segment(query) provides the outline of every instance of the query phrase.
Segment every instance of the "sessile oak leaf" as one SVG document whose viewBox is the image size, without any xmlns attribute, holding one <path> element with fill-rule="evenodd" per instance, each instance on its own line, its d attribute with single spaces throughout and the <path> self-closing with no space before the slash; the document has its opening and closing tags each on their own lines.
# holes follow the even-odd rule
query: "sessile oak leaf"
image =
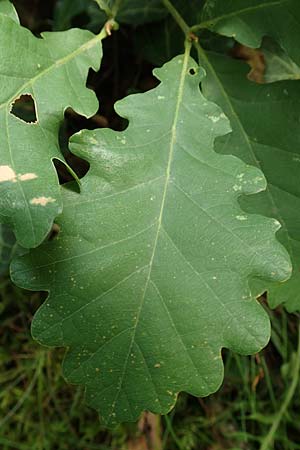
<svg viewBox="0 0 300 450">
<path fill-rule="evenodd" d="M 28 30 L 20 26 L 13 15 L 13 8 L 8 6 L 8 2 L 3 2 L 0 11 L 0 175 L 0 222 L 11 226 L 19 243 L 24 247 L 34 247 L 40 244 L 50 230 L 54 219 L 62 211 L 62 202 L 57 174 L 53 164 L 53 159 L 63 160 L 58 141 L 58 131 L 67 107 L 71 107 L 78 113 L 87 117 L 94 115 L 98 108 L 98 102 L 94 93 L 86 87 L 87 74 L 90 68 L 98 71 L 102 54 L 101 43 L 104 33 L 96 36 L 87 31 L 75 29 L 59 33 L 43 33 L 42 38 L 37 38 Z M 25 97 L 30 97 L 34 104 L 36 120 L 30 123 L 22 119 L 14 113 L 14 106 Z"/>
<path fill-rule="evenodd" d="M 111 426 L 119 422 L 136 420 L 143 410 L 166 414 L 175 403 L 178 392 L 185 391 L 197 396 L 205 396 L 217 390 L 224 378 L 221 350 L 224 346 L 244 355 L 259 351 L 269 340 L 269 318 L 262 307 L 251 294 L 249 283 L 253 276 L 282 281 L 289 276 L 291 270 L 287 253 L 274 236 L 280 225 L 275 219 L 244 213 L 237 200 L 242 194 L 253 194 L 266 188 L 266 183 L 261 171 L 247 165 L 236 157 L 217 154 L 214 150 L 214 138 L 230 132 L 229 121 L 218 106 L 205 98 L 198 89 L 205 73 L 185 51 L 185 56 L 178 56 L 154 73 L 161 82 L 158 87 L 144 94 L 132 95 L 117 103 L 116 111 L 130 120 L 126 131 L 118 132 L 107 129 L 81 132 L 72 138 L 71 151 L 90 162 L 90 171 L 82 180 L 81 194 L 63 187 L 64 210 L 58 221 L 61 233 L 54 239 L 13 262 L 12 274 L 16 283 L 28 289 L 49 291 L 48 298 L 36 314 L 33 324 L 33 336 L 44 345 L 69 347 L 64 362 L 64 375 L 69 382 L 84 385 L 88 404 L 98 410 L 104 424 Z"/>
</svg>

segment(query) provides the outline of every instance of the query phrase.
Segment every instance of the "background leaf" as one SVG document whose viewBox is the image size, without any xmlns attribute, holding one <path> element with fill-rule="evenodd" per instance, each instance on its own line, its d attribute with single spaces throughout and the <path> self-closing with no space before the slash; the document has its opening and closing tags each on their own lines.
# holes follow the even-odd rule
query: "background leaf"
<svg viewBox="0 0 300 450">
<path fill-rule="evenodd" d="M 84 14 L 90 18 L 85 22 L 85 27 L 93 31 L 99 30 L 104 24 L 107 19 L 107 16 L 103 10 L 101 10 L 95 0 L 59 0 L 55 6 L 54 23 L 54 30 L 64 30 L 70 28 L 78 16 Z M 145 2 L 138 0 L 123 0 L 120 4 L 115 18 L 118 22 L 126 24 L 139 25 L 149 22 L 155 22 L 167 16 L 168 12 L 160 0 L 149 0 Z M 105 1 L 104 3 L 111 9 L 112 9 L 116 1 Z"/>
<path fill-rule="evenodd" d="M 202 21 L 201 27 L 209 29 L 225 36 L 233 37 L 239 42 L 250 47 L 260 47 L 263 37 L 268 36 L 274 39 L 287 53 L 292 60 L 299 65 L 300 63 L 300 55 L 297 37 L 300 32 L 300 4 L 298 0 L 236 0 L 231 2 L 220 0 L 207 0 L 203 10 Z"/>
<path fill-rule="evenodd" d="M 264 82 L 268 83 L 273 82 L 284 80 L 295 80 L 300 79 L 300 68 L 289 56 L 280 46 L 280 45 L 271 39 L 266 37 L 263 41 L 261 49 L 263 53 L 266 67 L 264 75 Z"/>
<path fill-rule="evenodd" d="M 20 244 L 25 247 L 36 247 L 45 237 L 51 228 L 53 220 L 61 211 L 62 205 L 57 175 L 52 162 L 54 158 L 63 160 L 58 143 L 58 132 L 66 107 L 71 107 L 80 114 L 89 117 L 96 113 L 99 104 L 94 93 L 85 87 L 88 71 L 91 66 L 98 71 L 102 53 L 100 40 L 102 36 L 95 36 L 88 31 L 73 30 L 63 33 L 44 33 L 41 39 L 35 37 L 25 28 L 21 27 L 8 17 L 0 14 L 0 84 L 6 88 L 0 91 L 0 119 L 1 123 L 0 134 L 1 147 L 0 152 L 0 211 L 1 221 L 11 225 Z M 24 96 L 30 96 L 34 103 L 36 123 L 28 123 L 13 114 L 13 105 Z"/>
<path fill-rule="evenodd" d="M 78 16 L 85 14 L 91 16 L 93 12 L 97 17 L 97 27 L 101 27 L 107 19 L 105 13 L 99 10 L 99 7 L 96 5 L 94 0 L 58 0 L 55 5 L 54 15 L 53 20 L 53 30 L 58 31 L 65 30 L 71 28 L 74 20 Z"/>
<path fill-rule="evenodd" d="M 300 95 L 300 84 L 293 82 L 283 82 L 270 85 L 264 85 L 253 83 L 247 79 L 247 66 L 242 62 L 233 60 L 223 55 L 218 55 L 200 50 L 199 57 L 207 72 L 207 77 L 201 86 L 206 97 L 220 105 L 230 120 L 233 132 L 225 137 L 216 140 L 216 152 L 233 154 L 241 158 L 247 163 L 260 168 L 269 182 L 266 191 L 252 198 L 242 199 L 242 206 L 250 212 L 254 212 L 276 218 L 282 223 L 282 228 L 278 233 L 278 237 L 287 249 L 292 259 L 294 268 L 293 275 L 290 280 L 285 283 L 268 284 L 269 302 L 273 307 L 283 302 L 289 311 L 300 310 L 300 217 L 299 213 L 300 207 L 299 162 L 300 164 L 299 129 L 300 105 L 298 99 Z M 257 291 L 267 288 L 260 285 Z M 283 132 L 283 130 L 294 130 L 291 132 Z"/>
<path fill-rule="evenodd" d="M 123 23 L 132 24 L 137 25 L 158 20 L 168 15 L 168 13 L 166 9 L 161 0 L 149 0 L 146 2 L 142 2 L 139 0 L 124 0 L 121 4 L 116 17 L 117 20 Z"/>
<path fill-rule="evenodd" d="M 177 24 L 169 14 L 165 19 L 155 23 L 147 24 L 137 28 L 135 35 L 136 46 L 142 57 L 157 66 L 161 65 L 184 50 L 184 37 L 180 31 Z M 177 0 L 172 2 L 182 17 L 189 23 L 195 23 L 200 20 L 203 1 L 201 0 L 191 0 L 187 2 L 184 0 Z"/>
<path fill-rule="evenodd" d="M 118 133 L 108 129 L 80 133 L 72 139 L 72 152 L 90 161 L 90 171 L 82 180 L 82 194 L 64 188 L 64 210 L 58 221 L 61 231 L 58 237 L 14 262 L 13 273 L 15 282 L 29 289 L 50 291 L 50 295 L 35 317 L 32 334 L 44 345 L 68 346 L 69 350 L 64 363 L 64 374 L 68 381 L 85 385 L 88 403 L 99 411 L 104 422 L 109 426 L 121 421 L 135 421 L 143 409 L 165 414 L 174 404 L 178 391 L 186 391 L 198 396 L 208 395 L 219 387 L 223 374 L 221 347 L 227 347 L 244 354 L 260 351 L 269 339 L 269 320 L 262 307 L 251 296 L 248 279 L 259 276 L 282 281 L 290 275 L 290 269 L 287 254 L 275 238 L 278 222 L 261 216 L 249 215 L 240 209 L 237 200 L 240 195 L 255 193 L 265 188 L 265 182 L 261 172 L 232 156 L 219 155 L 213 151 L 214 138 L 229 133 L 229 123 L 219 107 L 204 98 L 198 89 L 204 73 L 187 54 L 176 58 L 154 73 L 162 82 L 157 88 L 144 94 L 130 96 L 117 104 L 117 113 L 129 119 L 129 128 Z"/>
</svg>

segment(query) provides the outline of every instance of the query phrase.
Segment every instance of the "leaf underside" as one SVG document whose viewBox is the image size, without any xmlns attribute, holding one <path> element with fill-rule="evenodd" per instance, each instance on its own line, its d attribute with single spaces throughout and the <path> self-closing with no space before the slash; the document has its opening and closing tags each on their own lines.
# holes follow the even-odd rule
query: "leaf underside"
<svg viewBox="0 0 300 450">
<path fill-rule="evenodd" d="M 80 30 L 72 30 L 61 33 L 43 33 L 42 39 L 34 37 L 28 30 L 18 25 L 15 21 L 0 11 L 0 164 L 0 222 L 10 225 L 14 230 L 18 241 L 24 247 L 34 247 L 40 244 L 50 230 L 54 219 L 62 211 L 62 202 L 57 175 L 53 163 L 54 158 L 63 160 L 58 141 L 58 132 L 66 108 L 70 107 L 80 114 L 88 117 L 96 113 L 99 104 L 93 92 L 85 87 L 88 72 L 90 67 L 98 71 L 102 53 L 100 39 L 88 31 Z M 11 113 L 14 102 L 25 95 L 30 95 L 34 102 L 37 121 L 33 123 L 27 123 Z"/>
<path fill-rule="evenodd" d="M 61 231 L 55 240 L 47 243 L 14 262 L 12 272 L 15 282 L 24 288 L 49 291 L 49 297 L 36 315 L 33 324 L 33 336 L 44 345 L 69 347 L 64 363 L 64 375 L 69 382 L 85 385 L 88 404 L 97 409 L 104 423 L 109 426 L 121 421 L 135 421 L 143 409 L 166 414 L 174 404 L 178 391 L 184 391 L 203 397 L 217 389 L 222 381 L 223 373 L 221 349 L 226 347 L 245 354 L 259 351 L 269 340 L 269 318 L 250 292 L 249 281 L 257 277 L 282 281 L 290 275 L 289 261 L 285 251 L 274 237 L 279 225 L 276 220 L 245 213 L 237 202 L 242 194 L 253 194 L 266 188 L 262 172 L 245 164 L 235 157 L 214 153 L 214 139 L 230 132 L 229 122 L 219 107 L 205 99 L 198 88 L 205 72 L 187 55 L 175 58 L 154 73 L 161 82 L 158 87 L 144 94 L 130 96 L 118 103 L 116 110 L 120 115 L 129 119 L 129 126 L 122 134 L 108 129 L 82 132 L 72 138 L 71 151 L 90 162 L 90 171 L 82 180 L 81 195 L 63 187 L 64 210 L 58 221 Z"/>
</svg>

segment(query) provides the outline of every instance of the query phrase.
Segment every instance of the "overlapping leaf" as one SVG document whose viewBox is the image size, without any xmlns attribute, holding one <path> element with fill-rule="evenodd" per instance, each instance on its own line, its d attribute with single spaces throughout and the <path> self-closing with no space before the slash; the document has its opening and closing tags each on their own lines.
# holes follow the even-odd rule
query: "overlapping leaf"
<svg viewBox="0 0 300 450">
<path fill-rule="evenodd" d="M 207 70 L 207 77 L 204 81 L 202 86 L 204 94 L 211 100 L 220 105 L 230 119 L 233 132 L 225 138 L 216 141 L 216 148 L 218 152 L 234 154 L 240 157 L 247 163 L 261 168 L 268 181 L 267 191 L 256 196 L 254 201 L 250 197 L 243 201 L 243 207 L 250 211 L 277 218 L 281 222 L 282 226 L 278 236 L 290 254 L 293 261 L 294 269 L 292 278 L 285 283 L 277 283 L 268 285 L 270 303 L 274 306 L 280 303 L 284 303 L 289 311 L 300 310 L 300 186 L 299 182 L 300 166 L 300 130 L 299 126 L 300 108 L 300 84 L 296 82 L 284 82 L 267 85 L 259 85 L 249 81 L 246 76 L 247 68 L 245 64 L 220 55 L 200 51 L 200 60 Z"/>
<path fill-rule="evenodd" d="M 9 265 L 17 248 L 15 238 L 12 232 L 8 227 L 4 225 L 0 225 L 0 276 L 8 272 Z"/>
<path fill-rule="evenodd" d="M 80 133 L 72 139 L 72 151 L 90 162 L 90 172 L 83 178 L 81 195 L 63 187 L 64 209 L 58 221 L 61 231 L 56 239 L 16 260 L 13 266 L 14 281 L 29 289 L 50 291 L 49 297 L 36 315 L 33 325 L 33 335 L 43 344 L 70 348 L 64 362 L 64 373 L 68 381 L 86 386 L 88 403 L 99 411 L 104 422 L 109 425 L 122 421 L 136 420 L 142 409 L 164 414 L 173 406 L 178 391 L 186 391 L 198 396 L 204 396 L 216 390 L 222 381 L 223 370 L 220 352 L 223 346 L 242 353 L 257 352 L 266 344 L 269 336 L 269 322 L 264 310 L 250 294 L 249 279 L 260 277 L 281 281 L 290 275 L 290 267 L 287 254 L 275 238 L 278 222 L 261 216 L 247 214 L 239 208 L 238 197 L 243 194 L 253 194 L 265 188 L 265 181 L 259 169 L 248 166 L 235 157 L 214 153 L 213 146 L 215 138 L 230 132 L 229 123 L 219 107 L 205 99 L 199 91 L 199 85 L 204 73 L 187 54 L 176 58 L 154 73 L 162 82 L 157 88 L 144 94 L 130 96 L 117 104 L 117 113 L 129 119 L 129 128 L 120 134 L 109 129 Z"/>
<path fill-rule="evenodd" d="M 0 221 L 11 225 L 20 244 L 25 247 L 33 247 L 38 245 L 50 230 L 53 220 L 62 209 L 61 195 L 56 172 L 53 166 L 53 158 L 62 159 L 58 143 L 58 131 L 66 108 L 71 107 L 84 116 L 92 116 L 98 110 L 98 102 L 93 92 L 85 87 L 87 75 L 90 67 L 98 71 L 101 57 L 101 36 L 96 36 L 87 31 L 73 30 L 63 33 L 43 33 L 42 39 L 35 37 L 27 30 L 19 26 L 12 18 L 0 13 Z M 37 119 L 36 123 L 26 123 L 11 113 L 14 102 L 26 94 L 34 99 Z"/>
<path fill-rule="evenodd" d="M 300 55 L 298 42 L 298 38 L 300 31 L 300 2 L 297 0 L 237 0 L 233 1 L 215 0 L 207 0 L 203 10 L 202 21 L 201 26 L 226 36 L 231 36 L 241 43 L 250 47 L 259 47 L 264 36 L 272 37 L 287 53 L 291 59 L 299 65 L 300 63 Z"/>
</svg>

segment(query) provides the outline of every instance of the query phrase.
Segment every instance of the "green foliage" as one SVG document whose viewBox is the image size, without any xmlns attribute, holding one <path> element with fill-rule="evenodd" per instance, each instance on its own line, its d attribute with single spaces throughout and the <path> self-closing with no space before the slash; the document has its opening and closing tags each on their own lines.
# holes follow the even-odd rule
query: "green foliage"
<svg viewBox="0 0 300 450">
<path fill-rule="evenodd" d="M 165 17 L 168 13 L 160 0 L 147 0 L 147 2 L 142 2 L 139 0 L 125 0 L 116 2 L 108 0 L 59 0 L 56 5 L 54 19 L 54 30 L 61 30 L 70 28 L 74 19 L 83 13 L 89 15 L 88 27 L 94 30 L 104 25 L 107 17 L 114 17 L 119 23 L 138 25 L 159 20 Z M 114 14 L 115 4 L 120 3 Z"/>
<path fill-rule="evenodd" d="M 283 80 L 295 80 L 300 79 L 300 69 L 299 65 L 294 62 L 286 51 L 281 48 L 279 44 L 275 41 L 271 39 L 266 37 L 263 41 L 261 49 L 263 53 L 266 65 L 266 70 L 264 76 L 264 80 L 266 83 L 270 83 Z"/>
<path fill-rule="evenodd" d="M 11 3 L 7 0 L 1 0 L 0 3 L 0 14 L 3 15 L 10 17 L 13 20 L 17 23 L 19 24 L 19 19 L 16 11 L 12 3 Z"/>
<path fill-rule="evenodd" d="M 0 66 L 0 84 L 6 88 L 0 91 L 0 116 L 2 125 L 0 130 L 1 148 L 0 183 L 0 214 L 4 223 L 11 225 L 20 244 L 27 248 L 38 246 L 50 231 L 54 219 L 62 210 L 60 190 L 56 172 L 53 166 L 53 159 L 64 160 L 59 147 L 58 133 L 63 114 L 67 107 L 71 107 L 80 114 L 89 117 L 97 111 L 97 101 L 93 93 L 84 86 L 89 68 L 98 69 L 101 55 L 100 39 L 104 36 L 94 36 L 90 32 L 81 30 L 71 30 L 64 33 L 43 33 L 43 39 L 36 38 L 27 30 L 20 26 L 7 16 L 0 15 L 0 39 L 1 43 Z M 24 95 L 29 95 L 33 98 L 35 106 L 36 122 L 28 123 L 12 114 L 12 105 Z M 7 51 L 14 41 L 14 52 Z"/>
<path fill-rule="evenodd" d="M 149 0 L 146 2 L 142 2 L 139 0 L 124 0 L 123 2 L 119 2 L 120 6 L 116 14 L 116 20 L 124 23 L 137 25 L 142 23 L 155 21 L 160 19 L 167 15 L 168 13 L 160 0 Z M 112 1 L 109 3 L 118 3 Z M 100 0 L 94 0 L 97 2 Z"/>
<path fill-rule="evenodd" d="M 269 300 L 273 306 L 284 302 L 290 311 L 300 310 L 300 244 L 299 209 L 300 205 L 299 174 L 299 166 L 300 156 L 298 142 L 300 137 L 299 128 L 300 103 L 294 100 L 300 97 L 300 85 L 296 83 L 285 82 L 280 84 L 260 85 L 247 80 L 247 69 L 244 64 L 237 61 L 232 61 L 226 56 L 204 52 L 199 48 L 199 57 L 207 72 L 207 76 L 202 85 L 203 92 L 207 97 L 221 106 L 229 118 L 233 131 L 226 139 L 219 139 L 216 145 L 216 151 L 228 154 L 234 154 L 242 159 L 247 163 L 258 167 L 262 170 L 268 181 L 267 190 L 254 198 L 241 199 L 242 208 L 251 213 L 258 213 L 278 219 L 283 226 L 277 236 L 288 250 L 293 262 L 294 269 L 292 278 L 285 283 L 270 284 L 268 288 L 270 292 Z M 283 133 L 282 130 L 294 129 L 294 133 Z M 274 104 L 278 105 L 275 110 Z"/>
<path fill-rule="evenodd" d="M 185 52 L 155 72 L 162 84 L 147 94 L 131 96 L 116 105 L 118 113 L 129 119 L 129 126 L 122 134 L 107 130 L 82 133 L 72 138 L 72 152 L 89 160 L 91 166 L 88 175 L 81 181 L 81 194 L 66 190 L 63 213 L 58 221 L 61 230 L 59 238 L 13 263 L 13 277 L 17 284 L 30 288 L 50 291 L 50 296 L 35 318 L 32 334 L 45 345 L 68 345 L 70 351 L 65 361 L 65 376 L 69 381 L 86 385 L 88 402 L 100 411 L 103 421 L 110 425 L 121 421 L 136 420 L 143 409 L 166 413 L 174 403 L 178 391 L 184 390 L 203 397 L 217 389 L 222 379 L 221 348 L 225 346 L 246 354 L 258 351 L 267 343 L 269 330 L 266 314 L 251 298 L 247 279 L 256 275 L 281 281 L 289 276 L 289 265 L 284 253 L 273 237 L 280 223 L 257 216 L 245 214 L 237 204 L 238 195 L 254 193 L 264 189 L 265 183 L 261 173 L 230 156 L 217 155 L 213 150 L 214 138 L 230 132 L 228 121 L 217 106 L 205 100 L 197 87 L 205 74 Z M 224 330 L 218 337 L 215 329 Z M 197 126 L 200 132 L 192 134 Z"/>
<path fill-rule="evenodd" d="M 1 388 L 0 397 L 0 450 L 18 449 L 23 450 L 74 450 L 127 450 L 136 447 L 140 450 L 147 450 L 140 440 L 147 432 L 141 430 L 141 424 L 124 424 L 110 431 L 99 424 L 96 412 L 83 404 L 83 389 L 65 383 L 61 375 L 60 368 L 64 350 L 44 348 L 32 341 L 27 324 L 41 301 L 36 293 L 24 292 L 5 283 L 2 277 L 0 285 L 1 310 L 0 361 L 1 370 L 0 379 Z M 297 318 L 278 309 L 270 315 L 273 330 L 270 345 L 258 356 L 240 356 L 229 351 L 223 353 L 225 374 L 225 382 L 222 389 L 210 397 L 199 400 L 187 395 L 181 394 L 173 411 L 167 416 L 161 418 L 161 445 L 157 450 L 200 450 L 215 448 L 225 450 L 236 448 L 257 449 L 267 434 L 289 390 L 295 363 L 293 356 L 296 350 L 297 332 Z M 299 414 L 300 400 L 299 395 L 294 395 L 287 414 L 283 415 L 276 437 L 276 448 L 283 450 L 299 450 Z M 254 390 L 255 380 L 259 381 Z M 300 387 L 298 382 L 297 393 Z"/>
<path fill-rule="evenodd" d="M 184 50 L 184 42 L 181 35 L 178 31 L 178 26 L 170 14 L 165 20 L 140 26 L 136 29 L 135 36 L 135 44 L 138 52 L 146 59 L 156 66 L 160 66 L 175 56 L 182 53 Z M 200 16 L 200 5 L 202 2 L 198 0 L 191 0 L 187 2 L 184 0 L 177 0 L 173 2 L 180 11 L 181 15 L 189 22 L 197 21 Z"/>
<path fill-rule="evenodd" d="M 250 47 L 259 47 L 264 36 L 270 37 L 277 41 L 280 46 L 287 52 L 292 60 L 299 64 L 299 48 L 297 44 L 297 37 L 300 31 L 300 3 L 296 0 L 237 0 L 229 2 L 221 0 L 207 0 L 203 10 L 200 28 L 207 28 L 215 32 L 225 36 L 232 36 L 239 42 Z"/>
<path fill-rule="evenodd" d="M 96 11 L 98 21 L 104 23 L 106 17 L 104 12 L 100 12 L 98 8 L 93 8 L 95 5 L 93 0 L 58 0 L 56 4 L 54 13 L 53 22 L 53 28 L 55 31 L 59 31 L 71 28 L 73 20 L 77 17 L 86 12 L 90 15 L 91 13 Z"/>
<path fill-rule="evenodd" d="M 202 397 L 218 389 L 223 377 L 221 350 L 224 346 L 242 354 L 256 353 L 267 344 L 270 334 L 268 316 L 255 298 L 267 291 L 269 304 L 273 307 L 283 303 L 290 312 L 300 310 L 299 143 L 299 51 L 296 41 L 300 12 L 299 2 L 295 0 L 253 0 L 230 2 L 215 0 L 184 2 L 180 0 L 142 2 L 133 0 L 57 2 L 52 26 L 57 30 L 69 28 L 84 11 L 91 20 L 82 25 L 94 30 L 108 20 L 99 35 L 77 29 L 61 32 L 42 33 L 41 40 L 19 25 L 12 3 L 2 0 L 0 4 L 0 84 L 1 119 L 0 212 L 2 234 L 14 231 L 18 244 L 31 250 L 23 256 L 13 258 L 12 271 L 14 282 L 28 289 L 49 291 L 49 296 L 33 320 L 33 335 L 43 345 L 69 347 L 64 363 L 64 374 L 68 382 L 85 385 L 87 402 L 99 411 L 105 425 L 136 420 L 143 410 L 166 414 L 173 406 L 180 390 Z M 116 104 L 116 112 L 130 123 L 124 131 L 103 130 L 81 131 L 70 139 L 73 163 L 66 162 L 61 151 L 61 124 L 67 107 L 87 118 L 97 113 L 98 105 L 94 93 L 85 86 L 89 69 L 99 70 L 102 55 L 101 40 L 119 27 L 114 20 L 127 24 L 120 32 L 118 47 L 129 29 L 135 34 L 135 48 L 141 56 L 155 64 L 166 63 L 159 69 L 155 69 L 150 91 L 127 97 Z M 265 53 L 263 85 L 247 79 L 247 65 L 233 58 L 237 42 L 261 49 Z M 53 160 L 61 161 L 73 177 L 73 182 L 61 187 Z M 6 267 L 15 246 L 12 240 L 1 244 L 2 267 Z M 88 172 L 80 181 L 77 176 L 80 158 L 90 163 Z M 281 420 L 274 422 L 261 449 L 272 441 Z M 47 238 L 55 220 L 59 235 Z M 29 104 L 29 112 L 19 109 L 25 95 Z M 103 78 L 110 78 L 109 65 L 104 63 Z M 113 53 L 109 38 L 106 51 Z M 121 77 L 116 77 L 116 89 L 120 83 Z M 190 56 L 198 57 L 199 65 Z"/>
</svg>

